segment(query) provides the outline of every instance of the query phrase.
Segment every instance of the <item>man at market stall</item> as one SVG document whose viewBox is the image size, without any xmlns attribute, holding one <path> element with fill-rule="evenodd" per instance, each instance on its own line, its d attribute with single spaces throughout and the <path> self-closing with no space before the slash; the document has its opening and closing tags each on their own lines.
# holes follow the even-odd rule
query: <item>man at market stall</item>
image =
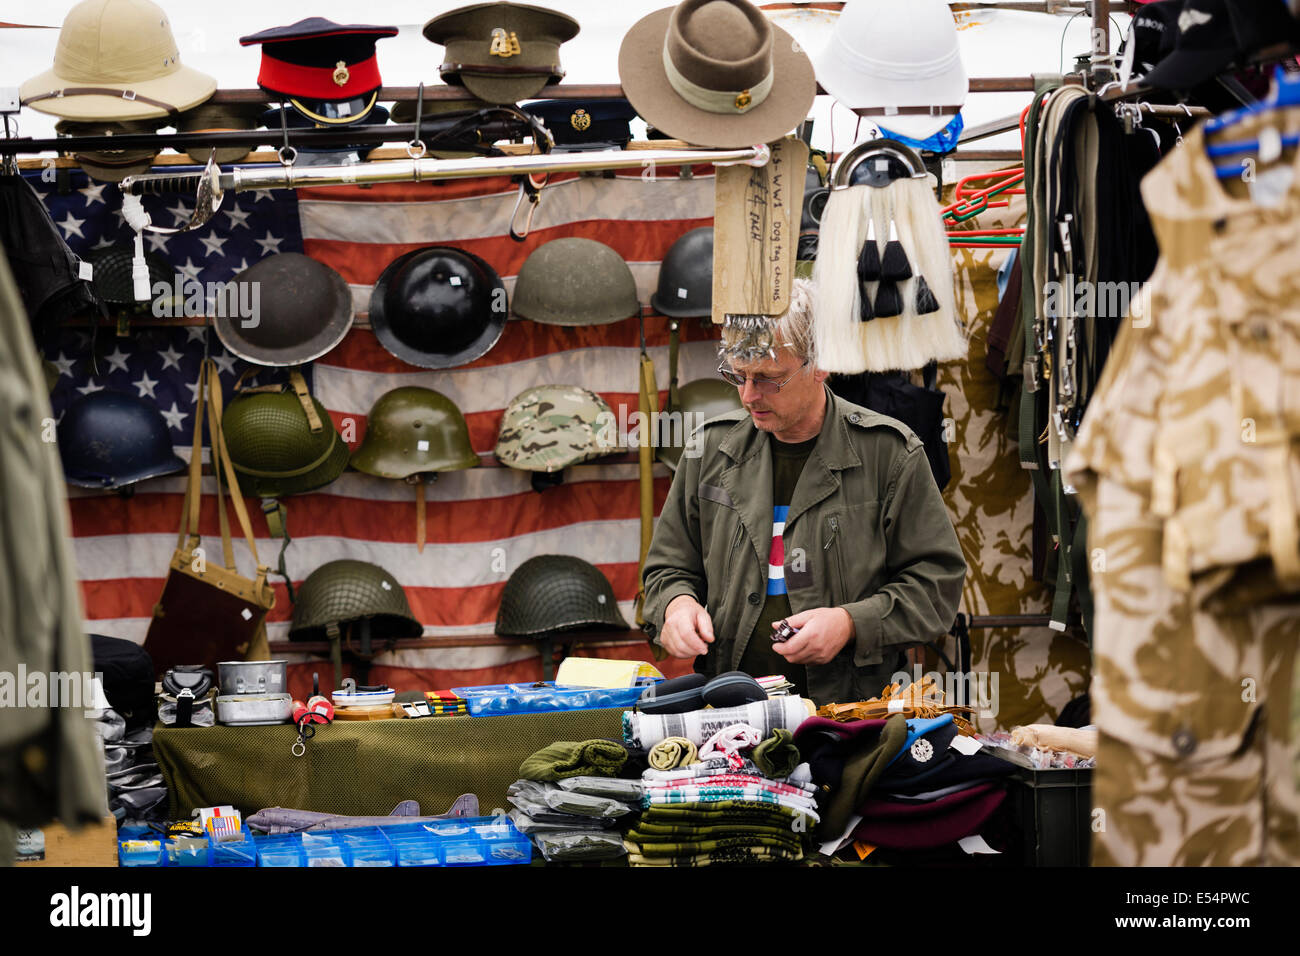
<svg viewBox="0 0 1300 956">
<path fill-rule="evenodd" d="M 943 636 L 954 621 L 967 566 L 920 440 L 902 423 L 840 399 L 830 391 L 813 351 L 810 282 L 795 281 L 788 310 L 766 332 L 724 327 L 719 373 L 738 388 L 743 409 L 712 418 L 697 429 L 683 455 L 653 537 L 643 573 L 645 630 L 670 656 L 695 659 L 695 670 L 711 676 L 737 669 L 755 676 L 782 674 L 818 705 L 877 697 L 893 673 L 905 668 L 903 646 Z M 783 620 L 797 632 L 786 641 L 773 641 Z"/>
</svg>

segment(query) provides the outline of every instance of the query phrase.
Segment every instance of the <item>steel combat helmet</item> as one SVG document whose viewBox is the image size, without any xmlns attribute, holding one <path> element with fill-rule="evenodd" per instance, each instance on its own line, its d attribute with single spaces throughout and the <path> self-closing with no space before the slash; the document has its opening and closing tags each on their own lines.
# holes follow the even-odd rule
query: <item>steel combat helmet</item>
<svg viewBox="0 0 1300 956">
<path fill-rule="evenodd" d="M 334 636 L 346 625 L 363 620 L 370 621 L 372 639 L 381 640 L 419 636 L 424 629 L 412 612 L 403 589 L 393 576 L 378 565 L 356 560 L 343 559 L 329 562 L 317 568 L 300 584 L 289 634 L 291 640 L 312 641 Z"/>
<path fill-rule="evenodd" d="M 529 255 L 519 270 L 514 291 L 514 310 L 517 315 L 540 323 L 565 326 L 582 326 L 607 324 L 638 315 L 640 311 L 635 280 L 628 265 L 615 250 L 604 244 L 591 239 L 570 237 L 550 241 L 540 246 Z"/>
<path fill-rule="evenodd" d="M 225 409 L 222 425 L 232 463 L 238 475 L 241 489 L 246 494 L 264 498 L 275 498 L 309 491 L 332 482 L 346 467 L 349 456 L 348 448 L 336 431 L 325 407 L 307 394 L 304 386 L 301 394 L 294 391 L 246 392 L 237 396 Z"/>
<path fill-rule="evenodd" d="M 527 560 L 510 575 L 503 592 L 496 625 L 497 635 L 542 638 L 557 633 L 593 627 L 627 630 L 628 625 L 621 614 L 610 582 L 598 568 L 581 558 L 565 555 L 542 555 Z"/>
<path fill-rule="evenodd" d="M 116 489 L 150 478 L 182 471 L 187 463 L 174 453 L 170 432 L 159 410 L 145 399 L 122 392 L 101 390 L 80 397 L 69 406 L 57 428 L 58 445 L 67 482 L 80 487 Z"/>
<path fill-rule="evenodd" d="M 508 305 L 504 285 L 496 271 L 483 259 L 454 247 L 435 246 L 407 252 L 390 263 L 375 285 L 371 295 L 369 316 L 372 328 L 383 347 L 402 360 L 419 367 L 439 369 L 460 366 L 486 354 L 499 340 L 507 321 Z"/>
<path fill-rule="evenodd" d="M 659 417 L 657 456 L 670 470 L 676 471 L 685 445 L 695 427 L 704 421 L 727 412 L 743 408 L 737 388 L 719 379 L 700 379 L 681 385 L 678 395 L 679 407 Z"/>
<path fill-rule="evenodd" d="M 595 393 L 575 385 L 546 385 L 527 390 L 514 398 L 505 411 L 495 451 L 499 461 L 511 467 L 532 472 L 557 472 L 568 466 L 619 451 L 614 414 L 607 403 Z"/>
<path fill-rule="evenodd" d="M 452 471 L 478 466 L 479 459 L 472 449 L 465 419 L 455 404 L 443 394 L 428 388 L 408 386 L 391 390 L 377 400 L 368 415 L 364 440 L 352 456 L 352 466 L 363 473 L 389 478 L 405 478 L 418 473 Z"/>
<path fill-rule="evenodd" d="M 713 255 L 714 231 L 712 227 L 702 227 L 687 232 L 676 240 L 663 259 L 659 273 L 657 289 L 651 298 L 651 307 L 659 314 L 677 318 L 712 316 Z"/>
</svg>

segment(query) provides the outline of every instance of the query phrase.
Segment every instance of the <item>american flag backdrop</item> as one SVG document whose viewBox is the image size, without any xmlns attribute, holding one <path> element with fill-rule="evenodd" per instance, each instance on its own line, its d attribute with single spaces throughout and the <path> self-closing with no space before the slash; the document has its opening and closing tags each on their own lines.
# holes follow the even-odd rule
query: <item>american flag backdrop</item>
<svg viewBox="0 0 1300 956">
<path fill-rule="evenodd" d="M 166 258 L 178 272 L 201 282 L 224 281 L 265 255 L 301 251 L 335 268 L 349 282 L 358 314 L 367 312 L 370 290 L 389 261 L 408 251 L 436 243 L 457 246 L 492 263 L 513 296 L 514 277 L 530 252 L 551 239 L 578 235 L 606 243 L 627 259 L 647 307 L 662 257 L 681 234 L 713 221 L 713 176 L 698 167 L 690 178 L 663 169 L 656 175 L 552 176 L 525 243 L 507 235 L 518 189 L 505 177 L 430 183 L 265 191 L 227 195 L 221 211 L 203 229 L 174 236 L 146 235 L 146 247 Z M 638 465 L 619 461 L 568 468 L 563 485 L 537 493 L 527 473 L 496 466 L 444 474 L 428 489 L 428 543 L 421 554 L 415 546 L 415 493 L 411 486 L 350 471 L 320 491 L 285 499 L 292 542 L 285 559 L 295 585 L 324 562 L 346 557 L 376 563 L 397 577 L 428 636 L 491 635 L 502 590 L 510 572 L 534 555 L 572 553 L 597 565 L 612 582 L 623 616 L 632 623 L 639 541 Z M 303 370 L 309 385 L 354 449 L 364 437 L 367 411 L 382 394 L 401 385 L 420 385 L 447 394 L 465 414 L 475 451 L 491 456 L 504 408 L 521 391 L 542 384 L 580 384 L 602 395 L 620 419 L 637 409 L 638 320 L 596 327 L 559 328 L 513 318 L 490 353 L 463 368 L 432 372 L 408 365 L 385 351 L 369 329 L 354 327 L 338 347 Z M 143 641 L 179 528 L 185 477 L 178 475 L 140 483 L 129 497 L 69 487 L 73 533 L 89 631 Z M 41 347 L 60 374 L 52 399 L 56 417 L 80 395 L 103 387 L 141 395 L 159 405 L 180 455 L 188 460 L 199 364 L 206 353 L 216 360 L 228 402 L 246 363 L 226 352 L 212 330 L 137 325 L 126 338 L 100 327 L 93 343 L 87 328 L 57 330 Z M 393 651 L 377 658 L 371 675 L 403 690 L 538 679 L 542 669 L 534 647 L 474 647 Z M 74 171 L 64 184 L 30 178 L 71 248 L 80 255 L 133 239 L 121 216 L 119 191 Z M 716 333 L 691 319 L 682 323 L 679 381 L 716 376 Z M 646 341 L 658 372 L 661 408 L 667 404 L 668 320 L 645 318 Z M 152 197 L 144 201 L 156 225 L 188 221 L 193 199 Z M 293 609 L 286 588 L 277 580 L 277 605 L 267 618 L 270 640 L 285 639 Z M 248 499 L 261 560 L 273 566 L 280 542 L 271 538 L 256 500 Z M 219 534 L 212 481 L 205 478 L 202 531 L 211 554 Z M 651 658 L 644 647 L 586 647 L 578 652 L 595 656 Z M 291 665 L 291 685 L 299 692 L 327 661 Z M 656 514 L 668 492 L 669 472 L 655 464 Z M 236 533 L 236 551 L 243 574 L 253 567 L 246 547 Z M 257 383 L 284 379 L 284 370 L 270 370 Z M 667 660 L 660 665 L 670 676 L 687 668 Z"/>
</svg>

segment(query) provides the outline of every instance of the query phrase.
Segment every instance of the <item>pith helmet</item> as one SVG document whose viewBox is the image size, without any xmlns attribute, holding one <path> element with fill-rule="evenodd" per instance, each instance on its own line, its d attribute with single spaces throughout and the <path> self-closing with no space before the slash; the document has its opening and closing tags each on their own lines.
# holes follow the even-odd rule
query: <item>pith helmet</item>
<svg viewBox="0 0 1300 956">
<path fill-rule="evenodd" d="M 188 109 L 208 99 L 216 88 L 216 79 L 181 64 L 179 51 L 165 12 L 149 0 L 83 0 L 67 14 L 60 31 L 53 68 L 24 82 L 20 90 L 22 103 L 40 111 L 75 120 L 130 120 L 165 116 L 175 111 Z"/>
<path fill-rule="evenodd" d="M 434 246 L 405 253 L 387 266 L 371 293 L 369 318 L 376 337 L 389 352 L 408 363 L 425 368 L 450 368 L 467 363 L 487 353 L 501 337 L 507 317 L 508 303 L 503 283 L 494 269 L 481 258 L 453 247 Z"/>
<path fill-rule="evenodd" d="M 511 574 L 503 592 L 495 632 L 502 636 L 544 637 L 556 633 L 592 627 L 626 630 L 628 625 L 620 613 L 611 583 L 599 569 L 583 559 L 566 555 L 542 555 L 527 560 Z"/>
<path fill-rule="evenodd" d="M 325 408 L 314 398 L 310 399 L 320 429 L 313 431 L 303 402 L 295 392 L 249 392 L 238 396 L 225 408 L 222 425 L 231 459 L 243 492 L 256 497 L 273 498 L 309 491 L 332 482 L 346 467 L 349 455 L 347 446 L 339 436 Z"/>
<path fill-rule="evenodd" d="M 519 270 L 514 293 L 514 310 L 517 315 L 545 324 L 575 326 L 608 324 L 639 314 L 640 309 L 635 280 L 628 265 L 616 251 L 601 242 L 584 238 L 573 237 L 553 240 L 542 245 L 529 255 Z"/>
<path fill-rule="evenodd" d="M 661 416 L 657 457 L 671 470 L 676 471 L 686 441 L 690 438 L 691 430 L 700 423 L 714 417 L 743 407 L 737 388 L 719 379 L 701 379 L 684 384 L 679 391 L 679 408 L 669 412 L 680 412 L 680 419 L 671 415 L 666 418 Z"/>
<path fill-rule="evenodd" d="M 480 460 L 472 448 L 465 419 L 454 403 L 444 395 L 428 388 L 409 386 L 391 390 L 377 400 L 368 415 L 364 440 L 352 457 L 352 466 L 362 472 L 388 478 L 405 478 L 418 473 L 460 470 L 477 466 Z"/>
<path fill-rule="evenodd" d="M 267 366 L 303 365 L 327 353 L 345 337 L 354 319 L 351 294 L 345 280 L 333 268 L 300 253 L 271 254 L 237 275 L 227 288 L 233 295 L 212 323 L 222 343 L 232 353 L 251 363 Z M 257 305 L 252 319 L 240 314 L 242 306 Z"/>
<path fill-rule="evenodd" d="M 371 622 L 372 638 L 378 640 L 420 636 L 424 629 L 412 612 L 403 589 L 393 576 L 377 565 L 361 561 L 342 559 L 321 565 L 307 577 L 299 588 L 289 635 L 290 639 L 308 641 L 325 639 L 331 630 L 366 618 Z"/>
<path fill-rule="evenodd" d="M 69 406 L 57 428 L 58 444 L 67 483 L 82 487 L 117 489 L 145 479 L 182 471 L 187 464 L 174 453 L 169 430 L 158 409 L 145 399 L 126 393 L 100 390 L 79 398 Z"/>
<path fill-rule="evenodd" d="M 546 385 L 525 391 L 513 399 L 504 414 L 495 452 L 500 462 L 517 469 L 539 472 L 557 472 L 568 466 L 619 451 L 614 416 L 608 405 L 599 395 L 576 385 Z"/>
<path fill-rule="evenodd" d="M 500 2 L 470 5 L 447 12 L 428 21 L 423 30 L 426 39 L 446 47 L 444 60 L 439 69 L 445 83 L 463 85 L 480 99 L 496 104 L 511 104 L 534 97 L 550 82 L 560 80 L 564 74 L 559 57 L 559 46 L 579 33 L 578 21 L 556 11 L 528 5 Z"/>
<path fill-rule="evenodd" d="M 687 232 L 674 242 L 661 264 L 656 292 L 651 296 L 651 305 L 658 314 L 675 317 L 699 317 L 712 315 L 713 250 L 714 232 L 713 227 L 702 227 Z"/>
</svg>

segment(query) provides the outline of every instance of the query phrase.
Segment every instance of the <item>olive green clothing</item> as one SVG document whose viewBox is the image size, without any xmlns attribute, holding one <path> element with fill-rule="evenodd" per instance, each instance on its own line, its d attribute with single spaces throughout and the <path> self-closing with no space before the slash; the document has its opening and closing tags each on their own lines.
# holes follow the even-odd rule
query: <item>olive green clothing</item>
<svg viewBox="0 0 1300 956">
<path fill-rule="evenodd" d="M 628 759 L 627 750 L 618 743 L 601 739 L 594 739 L 582 742 L 556 742 L 534 753 L 523 761 L 520 768 L 520 776 L 525 780 L 552 781 L 583 775 L 616 777 Z"/>
<path fill-rule="evenodd" d="M 847 402 L 827 390 L 826 417 L 790 505 L 784 533 L 786 582 L 791 609 L 795 613 L 820 607 L 844 607 L 852 618 L 856 634 L 829 663 L 807 667 L 808 695 L 819 704 L 861 700 L 876 696 L 897 666 L 902 645 L 930 641 L 946 633 L 955 618 L 967 565 L 919 439 L 904 424 Z M 737 668 L 762 613 L 772 529 L 773 458 L 768 434 L 757 429 L 746 411 L 718 416 L 701 425 L 691 441 L 699 446 L 683 456 L 657 526 L 644 569 L 646 631 L 657 639 L 668 603 L 687 593 L 707 608 L 716 638 L 696 668 L 712 675 Z"/>
<path fill-rule="evenodd" d="M 772 624 L 788 617 L 792 614 L 788 593 L 767 595 L 762 612 L 738 668 L 751 676 L 784 675 L 795 687 L 796 692 L 801 696 L 807 696 L 807 676 L 805 666 L 790 663 L 775 651 L 775 646 L 771 639 L 773 633 Z M 818 439 L 814 438 L 798 443 L 786 443 L 773 438 L 771 442 L 773 469 L 773 507 L 789 505 L 806 462 Z"/>
</svg>

